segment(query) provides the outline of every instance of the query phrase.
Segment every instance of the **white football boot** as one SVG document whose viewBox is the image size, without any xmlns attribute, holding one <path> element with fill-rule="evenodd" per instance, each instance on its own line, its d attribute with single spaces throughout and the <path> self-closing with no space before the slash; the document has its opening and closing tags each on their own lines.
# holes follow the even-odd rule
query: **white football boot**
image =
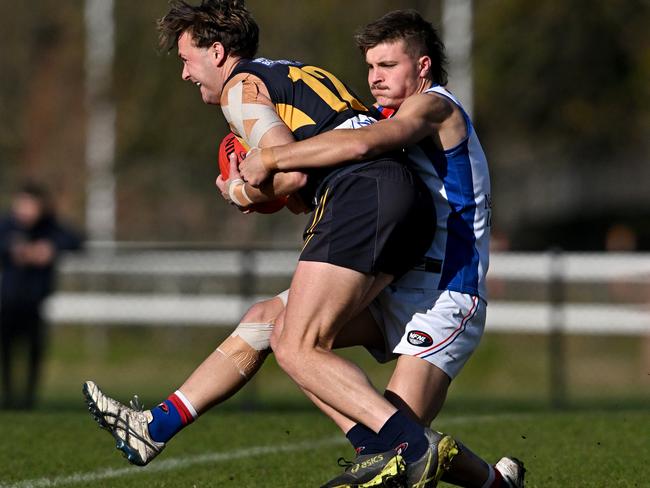
<svg viewBox="0 0 650 488">
<path fill-rule="evenodd" d="M 130 463 L 140 466 L 145 466 L 164 449 L 165 443 L 154 441 L 149 434 L 148 425 L 154 417 L 149 410 L 144 411 L 136 395 L 130 403 L 131 408 L 105 395 L 93 381 L 85 381 L 83 391 L 90 413 L 100 426 L 111 433 L 116 442 L 116 448 L 121 451 Z"/>
<path fill-rule="evenodd" d="M 526 470 L 525 470 L 523 462 L 516 458 L 512 457 L 503 457 L 496 463 L 495 468 L 499 472 L 509 488 L 524 488 L 524 478 Z"/>
</svg>

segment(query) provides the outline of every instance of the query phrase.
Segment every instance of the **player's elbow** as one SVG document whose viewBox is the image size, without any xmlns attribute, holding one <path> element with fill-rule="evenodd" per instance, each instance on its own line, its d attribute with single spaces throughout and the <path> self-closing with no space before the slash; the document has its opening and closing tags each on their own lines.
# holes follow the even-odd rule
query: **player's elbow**
<svg viewBox="0 0 650 488">
<path fill-rule="evenodd" d="M 293 194 L 302 188 L 307 184 L 307 175 L 298 171 L 292 171 L 290 172 L 281 172 L 275 173 L 273 181 L 273 191 L 276 196 L 285 196 Z"/>
<path fill-rule="evenodd" d="M 272 323 L 277 317 L 282 310 L 282 308 L 277 305 L 274 298 L 262 301 L 253 304 L 243 316 L 241 322 L 244 323 Z"/>
<path fill-rule="evenodd" d="M 292 191 L 287 193 L 292 193 L 299 190 L 304 187 L 307 183 L 307 175 L 302 172 L 297 171 L 286 174 L 288 175 L 288 179 L 287 183 Z"/>
<path fill-rule="evenodd" d="M 353 140 L 349 146 L 349 155 L 348 160 L 353 161 L 361 161 L 369 159 L 374 156 L 375 151 L 373 149 L 372 145 L 370 144 L 362 138 L 358 138 Z"/>
</svg>

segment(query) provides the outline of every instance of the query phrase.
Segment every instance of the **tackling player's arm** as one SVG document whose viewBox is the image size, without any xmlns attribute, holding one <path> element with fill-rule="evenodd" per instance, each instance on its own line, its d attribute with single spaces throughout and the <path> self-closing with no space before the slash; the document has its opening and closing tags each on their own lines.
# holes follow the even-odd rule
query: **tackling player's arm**
<svg viewBox="0 0 650 488">
<path fill-rule="evenodd" d="M 222 110 L 233 132 L 240 137 L 251 147 L 267 148 L 273 146 L 287 144 L 295 141 L 292 133 L 278 115 L 265 85 L 257 76 L 243 73 L 232 78 L 224 88 L 221 99 Z M 280 196 L 290 195 L 304 186 L 307 178 L 303 172 L 295 171 L 277 173 L 262 185 L 255 188 L 239 180 L 239 171 L 232 171 L 233 166 L 231 163 L 231 172 L 228 180 L 223 180 L 220 175 L 216 183 L 224 195 L 233 195 L 243 208 L 249 205 L 273 200 Z M 231 184 L 237 185 L 230 189 Z"/>
<path fill-rule="evenodd" d="M 449 142 L 440 140 L 445 133 L 440 128 L 453 122 L 454 106 L 448 99 L 434 94 L 416 94 L 406 99 L 394 117 L 357 129 L 344 129 L 329 131 L 304 141 L 257 151 L 252 151 L 240 167 L 241 174 L 250 183 L 254 185 L 260 183 L 273 172 L 293 171 L 298 168 L 305 168 L 336 165 L 350 161 L 360 161 L 373 158 L 383 153 L 416 143 L 428 136 L 439 137 L 436 143 L 443 147 Z"/>
</svg>

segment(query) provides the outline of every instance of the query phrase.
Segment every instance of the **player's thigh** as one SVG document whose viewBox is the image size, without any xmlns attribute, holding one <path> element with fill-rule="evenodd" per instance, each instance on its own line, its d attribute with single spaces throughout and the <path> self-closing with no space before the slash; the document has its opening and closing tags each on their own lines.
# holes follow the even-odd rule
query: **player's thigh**
<svg viewBox="0 0 650 488">
<path fill-rule="evenodd" d="M 403 287 L 396 284 L 386 288 L 372 304 L 371 309 L 386 339 L 386 351 L 399 356 L 396 369 L 388 388 L 390 401 L 408 404 L 416 417 L 427 423 L 436 416 L 444 402 L 449 383 L 460 371 L 479 344 L 485 326 L 485 302 L 478 297 L 445 290 Z"/>
<path fill-rule="evenodd" d="M 389 401 L 402 410 L 410 413 L 412 417 L 425 425 L 429 425 L 439 412 L 445 401 L 449 385 L 451 380 L 447 374 L 436 366 L 425 360 L 413 356 L 401 355 L 397 360 L 395 369 L 386 388 L 385 396 Z"/>
<path fill-rule="evenodd" d="M 334 340 L 333 348 L 343 348 L 357 346 L 363 346 L 373 349 L 379 349 L 383 350 L 385 347 L 383 336 L 375 319 L 369 309 L 367 305 L 393 278 L 389 275 L 384 275 L 380 273 L 373 281 L 369 291 L 359 306 L 362 310 L 344 324 Z M 288 297 L 289 289 L 274 298 L 282 301 L 281 309 L 274 321 L 274 327 L 271 342 L 272 348 L 281 335 L 284 324 L 284 312 Z M 272 300 L 275 306 L 277 306 L 276 300 Z M 266 303 L 266 301 L 259 303 L 262 304 Z"/>
<path fill-rule="evenodd" d="M 397 283 L 383 290 L 370 308 L 386 339 L 386 351 L 392 353 L 393 357 L 404 355 L 418 357 L 436 366 L 453 379 L 458 375 L 479 344 L 485 327 L 486 303 L 476 296 L 445 290 L 406 287 Z"/>
<path fill-rule="evenodd" d="M 384 338 L 375 319 L 368 308 L 364 308 L 358 315 L 347 321 L 335 338 L 333 348 L 343 348 L 357 346 L 363 346 L 373 349 L 384 349 Z"/>
<path fill-rule="evenodd" d="M 282 333 L 280 341 L 311 346 L 331 347 L 337 334 L 346 322 L 356 314 L 372 287 L 374 276 L 325 262 L 309 261 L 299 261 L 291 285 L 291 289 L 285 313 Z"/>
<path fill-rule="evenodd" d="M 333 177 L 324 191 L 304 234 L 305 243 L 299 260 L 329 263 L 367 274 L 400 276 L 416 264 L 430 244 L 433 236 L 433 206 L 429 204 L 430 196 L 422 191 L 420 182 L 404 165 L 393 159 L 385 158 L 349 173 Z"/>
<path fill-rule="evenodd" d="M 353 315 L 351 319 L 346 322 L 338 333 L 333 348 L 340 348 L 356 346 L 363 346 L 370 350 L 385 350 L 385 340 L 379 324 L 376 318 L 371 311 L 371 305 L 375 299 L 394 279 L 393 275 L 383 273 L 379 273 L 373 279 L 372 283 L 359 304 L 357 308 L 359 312 Z"/>
<path fill-rule="evenodd" d="M 286 310 L 286 305 L 280 313 L 276 318 L 270 340 L 271 350 L 275 351 L 279 344 L 281 336 L 283 331 L 284 325 L 284 318 Z"/>
</svg>

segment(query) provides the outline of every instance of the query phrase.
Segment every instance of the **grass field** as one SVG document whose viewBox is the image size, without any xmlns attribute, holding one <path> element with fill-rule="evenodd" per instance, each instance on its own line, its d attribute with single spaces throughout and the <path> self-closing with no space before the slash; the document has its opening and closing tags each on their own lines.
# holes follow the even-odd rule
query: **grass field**
<svg viewBox="0 0 650 488">
<path fill-rule="evenodd" d="M 201 358 L 213 348 L 214 331 L 186 331 L 116 330 L 101 338 L 73 328 L 55 332 L 40 407 L 30 412 L 0 411 L 0 488 L 20 488 L 65 486 L 132 487 L 316 487 L 339 471 L 336 458 L 353 454 L 333 425 L 311 407 L 270 360 L 250 389 L 210 412 L 175 438 L 163 454 L 145 469 L 130 467 L 116 450 L 111 436 L 98 428 L 87 413 L 80 394 L 82 380 L 95 379 L 107 391 L 125 401 L 131 392 L 139 392 L 147 405 L 152 405 L 171 392 Z M 527 487 L 650 487 L 650 390 L 638 339 L 594 340 L 573 339 L 568 343 L 572 361 L 568 371 L 569 396 L 565 410 L 548 408 L 544 337 L 487 336 L 480 350 L 454 386 L 444 410 L 434 427 L 453 434 L 493 463 L 505 453 L 522 458 L 528 467 Z M 369 370 L 374 383 L 381 384 L 390 372 L 390 366 L 377 367 L 361 351 L 348 354 Z"/>
<path fill-rule="evenodd" d="M 282 411 L 210 413 L 178 436 L 162 455 L 147 468 L 129 467 L 114 448 L 112 437 L 97 428 L 83 412 L 68 411 L 2 414 L 1 488 L 68 486 L 135 487 L 315 487 L 339 471 L 334 461 L 341 455 L 350 455 L 350 450 L 330 424 L 315 411 L 292 411 Z M 527 487 L 649 487 L 648 443 L 650 438 L 650 413 L 636 410 L 620 410 L 616 412 L 595 411 L 506 413 L 460 416 L 444 415 L 437 427 L 453 433 L 493 462 L 504 453 L 513 453 L 525 460 L 529 471 Z"/>
</svg>

